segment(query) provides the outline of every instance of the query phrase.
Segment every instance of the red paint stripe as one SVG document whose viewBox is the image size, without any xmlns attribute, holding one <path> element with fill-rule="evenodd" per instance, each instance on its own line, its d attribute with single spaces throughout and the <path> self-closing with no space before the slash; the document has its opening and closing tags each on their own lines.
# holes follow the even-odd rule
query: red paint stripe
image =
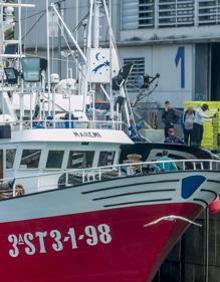
<svg viewBox="0 0 220 282">
<path fill-rule="evenodd" d="M 1 263 L 0 274 L 2 281 L 15 282 L 19 282 L 30 281 L 35 282 L 40 281 L 47 282 L 51 281 L 62 282 L 76 281 L 77 282 L 116 282 L 130 281 L 145 282 L 151 280 L 170 249 L 172 248 L 187 226 L 187 224 L 181 221 L 172 222 L 168 221 L 164 221 L 152 227 L 144 228 L 143 225 L 160 217 L 173 214 L 193 219 L 201 212 L 202 207 L 198 205 L 190 203 L 180 203 L 176 204 L 170 204 L 150 205 L 101 211 L 49 218 L 30 220 L 19 222 L 0 224 L 0 259 Z M 33 233 L 46 231 L 49 234 L 52 230 L 59 230 L 62 234 L 62 240 L 63 250 L 57 252 L 53 250 L 52 244 L 56 242 L 49 235 L 44 239 L 45 247 L 48 253 L 39 253 L 40 247 L 38 238 L 34 238 L 32 242 L 37 250 L 34 255 L 27 255 L 25 252 L 26 245 L 19 245 L 20 254 L 14 259 L 8 254 L 12 244 L 7 241 L 10 234 L 21 235 L 23 240 L 25 233 Z M 111 242 L 107 244 L 101 243 L 99 228 L 100 224 L 107 224 L 110 228 Z M 94 246 L 90 246 L 87 241 L 88 237 L 85 230 L 89 226 L 93 226 L 98 234 L 98 243 Z M 67 237 L 69 228 L 75 228 L 77 249 L 72 249 L 71 241 L 64 242 L 64 237 Z"/>
</svg>

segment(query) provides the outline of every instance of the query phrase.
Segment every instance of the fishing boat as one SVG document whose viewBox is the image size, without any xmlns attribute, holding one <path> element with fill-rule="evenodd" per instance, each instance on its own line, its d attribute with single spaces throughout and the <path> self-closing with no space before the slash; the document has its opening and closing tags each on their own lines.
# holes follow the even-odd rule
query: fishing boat
<svg viewBox="0 0 220 282">
<path fill-rule="evenodd" d="M 95 88 L 89 85 L 113 83 L 111 79 L 120 69 L 112 39 L 110 48 L 99 48 L 97 38 L 92 42 L 92 25 L 97 23 L 100 8 L 104 9 L 107 21 L 110 22 L 106 0 L 102 1 L 91 1 L 88 31 L 88 50 L 85 54 L 72 36 L 73 41 L 84 62 L 83 68 L 87 73 L 80 88 L 84 94 L 77 92 L 74 82 L 59 83 L 54 75 L 45 88 L 45 62 L 39 58 L 25 57 L 20 46 L 19 60 L 23 60 L 21 64 L 23 75 L 17 80 L 15 69 L 12 64 L 4 71 L 9 73 L 7 85 L 2 81 L 2 106 L 6 112 L 1 115 L 0 136 L 0 259 L 1 263 L 0 276 L 3 281 L 15 282 L 26 281 L 62 282 L 75 281 L 79 282 L 124 281 L 141 282 L 152 281 L 159 267 L 176 242 L 191 224 L 198 226 L 196 219 L 219 195 L 220 172 L 220 161 L 208 151 L 179 145 L 157 144 L 134 140 L 129 136 L 130 117 L 131 113 L 123 82 L 129 72 L 130 67 L 121 68 L 121 78 L 116 77 L 118 92 L 114 99 L 111 86 L 108 91 L 103 87 L 103 92 L 109 100 L 107 109 L 95 109 L 96 97 Z M 169 154 L 170 160 L 157 160 L 158 155 L 165 151 Z M 20 107 L 15 109 L 12 98 L 18 95 Z M 61 102 L 59 106 L 56 99 L 57 94 L 70 103 Z M 68 30 L 54 4 L 52 8 Z M 166 164 L 175 164 L 175 170 L 166 170 Z M 68 87 L 58 94 L 58 85 Z M 107 78 L 102 76 L 102 68 L 108 73 Z M 110 57 L 114 57 L 115 65 L 111 65 Z M 109 25 L 110 37 L 113 37 L 111 26 Z M 74 99 L 81 102 L 76 106 Z M 16 79 L 15 85 L 10 79 Z M 10 6 L 15 4 L 0 3 Z"/>
</svg>

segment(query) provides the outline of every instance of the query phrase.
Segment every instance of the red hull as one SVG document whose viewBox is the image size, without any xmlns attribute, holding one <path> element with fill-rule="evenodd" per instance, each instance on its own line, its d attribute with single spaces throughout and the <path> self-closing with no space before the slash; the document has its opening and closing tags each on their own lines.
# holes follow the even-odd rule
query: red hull
<svg viewBox="0 0 220 282">
<path fill-rule="evenodd" d="M 180 203 L 176 204 L 167 204 L 142 206 L 116 209 L 72 215 L 10 223 L 1 223 L 0 228 L 1 232 L 0 243 L 0 276 L 2 281 L 13 282 L 37 281 L 46 282 L 52 281 L 73 282 L 114 282 L 133 281 L 142 282 L 151 281 L 163 260 L 187 226 L 186 222 L 178 221 L 164 221 L 158 224 L 144 228 L 143 225 L 163 216 L 172 214 L 194 219 L 201 211 L 202 207 L 198 205 L 189 203 Z"/>
</svg>

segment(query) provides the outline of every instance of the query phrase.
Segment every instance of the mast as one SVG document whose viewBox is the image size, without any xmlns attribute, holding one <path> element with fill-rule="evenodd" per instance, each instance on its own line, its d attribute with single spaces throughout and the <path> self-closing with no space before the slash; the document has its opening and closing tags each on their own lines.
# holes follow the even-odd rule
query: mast
<svg viewBox="0 0 220 282">
<path fill-rule="evenodd" d="M 5 94 L 7 95 L 6 91 L 9 89 L 3 85 L 4 83 L 4 73 L 3 68 L 4 62 L 9 60 L 12 59 L 18 59 L 19 61 L 19 72 L 21 69 L 21 58 L 23 57 L 22 46 L 22 42 L 21 21 L 21 8 L 25 7 L 26 8 L 32 8 L 36 6 L 33 4 L 23 4 L 22 5 L 21 0 L 18 0 L 18 3 L 10 3 L 4 2 L 1 0 L 0 4 L 1 16 L 1 31 L 0 60 L 2 69 L 1 76 L 1 90 L 2 102 L 3 114 L 4 112 L 4 107 L 5 99 L 7 100 L 7 96 L 6 98 L 4 98 Z M 18 54 L 4 54 L 5 41 L 4 32 L 5 32 L 4 28 L 3 13 L 3 8 L 6 7 L 18 8 L 18 41 L 13 40 L 12 39 L 13 43 L 18 43 Z M 24 112 L 23 92 L 24 92 L 22 79 L 21 81 L 20 86 L 20 94 L 19 92 L 20 98 L 20 129 L 22 128 L 22 124 Z M 14 119 L 15 115 L 12 109 L 11 105 L 9 105 L 6 101 L 8 109 L 13 116 Z M 11 66 L 11 61 L 9 65 Z"/>
<path fill-rule="evenodd" d="M 93 47 L 95 48 L 99 48 L 100 29 L 100 2 L 99 0 L 95 0 L 94 5 L 94 16 L 93 33 Z"/>
<path fill-rule="evenodd" d="M 52 2 L 51 6 L 64 28 L 69 37 L 70 37 L 83 61 L 80 68 L 82 71 L 82 81 L 83 103 L 83 111 L 86 112 L 86 96 L 89 94 L 93 104 L 93 108 L 92 117 L 94 123 L 95 121 L 95 109 L 96 89 L 98 84 L 110 103 L 110 114 L 113 125 L 114 123 L 113 92 L 112 91 L 112 75 L 113 71 L 117 73 L 120 70 L 116 44 L 111 25 L 111 10 L 109 15 L 109 9 L 111 9 L 111 2 L 108 7 L 105 0 L 89 0 L 89 13 L 87 33 L 87 41 L 86 39 L 87 46 L 82 50 L 77 42 L 77 41 L 69 29 L 58 11 L 56 6 Z M 110 42 L 109 44 L 109 48 L 100 48 L 100 12 L 101 6 L 104 7 L 104 11 L 108 25 Z M 129 114 L 128 103 L 125 91 L 122 86 L 119 91 L 119 95 L 124 98 L 124 108 L 126 122 L 129 124 Z M 108 92 L 105 88 L 106 83 L 110 85 L 110 89 Z M 120 119 L 120 114 L 118 110 L 117 119 Z M 100 70 L 100 68 L 107 70 L 105 71 Z M 85 33 L 84 35 L 84 43 L 85 41 Z"/>
<path fill-rule="evenodd" d="M 112 82 L 112 63 L 110 66 L 110 70 L 111 69 L 109 74 L 110 76 L 110 91 L 109 89 L 110 93 L 110 109 L 111 119 L 114 120 L 114 115 L 113 111 L 114 111 L 113 103 L 113 99 Z M 110 57 L 110 62 L 112 62 L 113 55 L 112 52 L 113 48 L 113 44 L 110 30 L 109 28 L 109 41 Z M 109 23 L 111 27 L 112 25 L 112 1 L 110 0 L 109 3 Z M 105 6 L 105 3 L 104 4 Z"/>
<path fill-rule="evenodd" d="M 95 0 L 94 2 L 94 6 L 93 8 L 94 12 L 93 29 L 93 48 L 99 48 L 100 28 L 100 2 L 99 0 Z M 96 84 L 92 84 L 90 88 L 90 95 L 92 96 L 93 106 L 93 124 L 95 124 L 96 116 L 95 110 L 96 92 Z"/>
<path fill-rule="evenodd" d="M 119 62 L 117 50 L 117 47 L 114 35 L 112 28 L 111 21 L 108 10 L 106 2 L 106 0 L 102 0 L 103 3 L 106 16 L 106 17 L 108 24 L 110 36 L 110 39 L 112 43 L 112 55 L 114 51 L 117 60 L 118 70 L 119 68 Z M 128 106 L 128 102 L 127 97 L 125 91 L 123 87 L 120 87 L 120 94 L 124 99 L 125 97 L 125 113 L 127 124 L 130 125 L 129 111 Z M 110 2 L 112 1 L 110 0 L 109 0 Z"/>
</svg>

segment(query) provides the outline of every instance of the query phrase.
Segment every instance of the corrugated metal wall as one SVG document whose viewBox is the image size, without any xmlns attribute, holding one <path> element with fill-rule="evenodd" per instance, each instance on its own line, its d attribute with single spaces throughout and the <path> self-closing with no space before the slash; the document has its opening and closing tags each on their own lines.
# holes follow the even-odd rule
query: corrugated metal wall
<svg viewBox="0 0 220 282">
<path fill-rule="evenodd" d="M 206 213 L 204 212 L 197 221 L 202 224 L 202 228 L 191 226 L 185 234 L 181 239 L 176 245 L 167 258 L 153 282 L 219 282 L 220 280 L 220 214 L 216 215 L 209 215 L 209 231 L 208 236 L 209 246 L 208 253 L 206 253 L 206 245 L 207 241 L 206 230 Z M 207 259 L 206 255 L 208 255 L 208 274 L 207 276 L 208 280 L 206 280 L 206 259 Z"/>
</svg>

